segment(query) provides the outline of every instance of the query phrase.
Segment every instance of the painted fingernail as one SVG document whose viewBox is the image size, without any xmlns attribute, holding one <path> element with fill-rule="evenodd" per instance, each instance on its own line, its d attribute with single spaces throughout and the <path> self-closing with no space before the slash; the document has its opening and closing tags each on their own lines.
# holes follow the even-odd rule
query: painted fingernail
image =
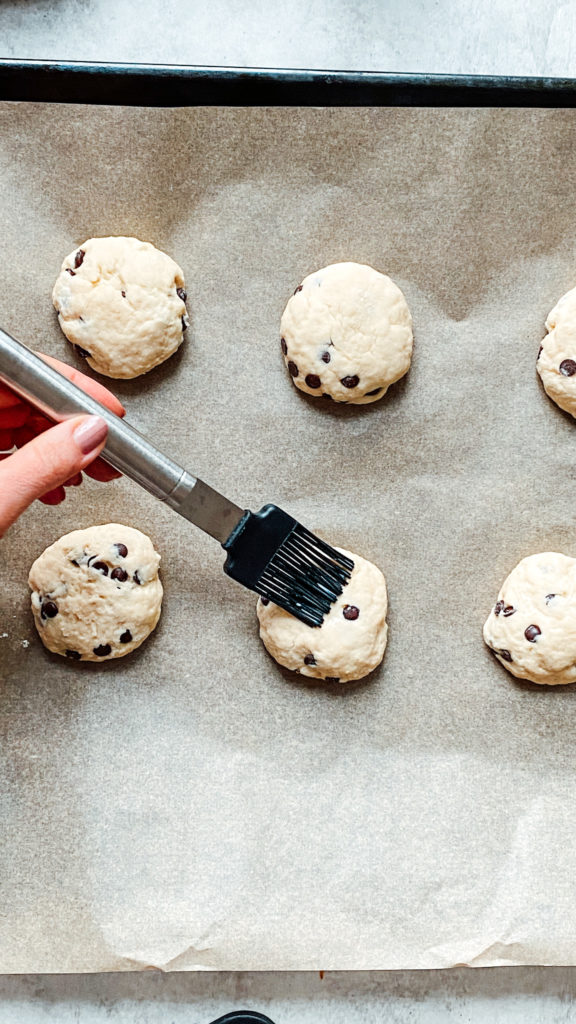
<svg viewBox="0 0 576 1024">
<path fill-rule="evenodd" d="M 75 430 L 73 434 L 74 441 L 84 454 L 88 454 L 100 445 L 105 438 L 108 430 L 107 425 L 104 419 L 96 415 L 92 415 L 83 421 Z"/>
</svg>

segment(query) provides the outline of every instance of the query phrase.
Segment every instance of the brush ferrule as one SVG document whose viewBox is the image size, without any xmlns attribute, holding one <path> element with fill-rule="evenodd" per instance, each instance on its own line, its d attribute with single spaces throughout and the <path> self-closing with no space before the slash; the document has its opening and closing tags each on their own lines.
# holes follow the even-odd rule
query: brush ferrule
<svg viewBox="0 0 576 1024">
<path fill-rule="evenodd" d="M 254 591 L 262 574 L 279 549 L 297 525 L 297 521 L 275 506 L 271 504 L 263 507 L 258 513 L 246 512 L 222 547 L 229 553 L 224 566 L 225 573 Z"/>
</svg>

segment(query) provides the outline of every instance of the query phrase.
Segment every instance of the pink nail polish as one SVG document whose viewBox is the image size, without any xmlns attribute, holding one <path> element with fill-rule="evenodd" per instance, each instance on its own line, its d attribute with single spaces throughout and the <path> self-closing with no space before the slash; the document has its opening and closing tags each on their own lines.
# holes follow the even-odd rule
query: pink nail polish
<svg viewBox="0 0 576 1024">
<path fill-rule="evenodd" d="M 107 425 L 104 419 L 96 415 L 92 415 L 85 420 L 74 430 L 73 435 L 74 440 L 77 445 L 84 454 L 88 454 L 100 445 L 105 438 L 107 433 Z"/>
</svg>

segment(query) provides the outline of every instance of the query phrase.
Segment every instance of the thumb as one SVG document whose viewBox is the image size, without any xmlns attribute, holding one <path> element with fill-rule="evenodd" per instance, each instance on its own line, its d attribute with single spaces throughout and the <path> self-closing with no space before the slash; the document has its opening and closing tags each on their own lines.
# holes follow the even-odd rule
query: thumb
<svg viewBox="0 0 576 1024">
<path fill-rule="evenodd" d="M 107 425 L 104 419 L 98 416 L 84 416 L 62 422 L 39 435 L 19 450 L 0 463 L 0 536 L 36 498 L 61 484 L 91 463 L 103 448 L 107 433 Z"/>
</svg>

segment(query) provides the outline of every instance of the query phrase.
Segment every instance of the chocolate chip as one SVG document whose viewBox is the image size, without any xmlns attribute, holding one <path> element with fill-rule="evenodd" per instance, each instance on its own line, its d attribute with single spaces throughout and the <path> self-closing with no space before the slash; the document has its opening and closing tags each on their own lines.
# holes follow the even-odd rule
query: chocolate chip
<svg viewBox="0 0 576 1024">
<path fill-rule="evenodd" d="M 557 595 L 553 594 L 547 594 L 545 598 L 546 604 L 547 604 Z"/>
<path fill-rule="evenodd" d="M 352 621 L 358 619 L 359 615 L 359 610 L 357 606 L 349 605 L 345 605 L 343 609 L 343 615 L 346 620 Z"/>
<path fill-rule="evenodd" d="M 348 376 L 341 379 L 341 383 L 347 388 L 350 389 L 355 388 L 359 382 L 359 378 L 356 374 L 352 376 Z"/>
<path fill-rule="evenodd" d="M 94 561 L 90 567 L 94 569 L 102 574 L 102 575 L 107 576 L 109 571 L 109 569 L 106 563 L 102 561 Z"/>
<path fill-rule="evenodd" d="M 184 302 L 186 302 L 187 298 L 187 294 L 185 290 L 183 288 L 179 287 L 176 289 L 178 297 Z"/>
<path fill-rule="evenodd" d="M 104 657 L 108 656 L 111 652 L 111 648 L 110 644 L 103 644 L 93 649 L 93 653 L 99 657 Z"/>
<path fill-rule="evenodd" d="M 321 386 L 321 381 L 319 376 L 314 374 L 308 374 L 305 378 L 306 385 L 312 389 L 319 389 Z"/>
<path fill-rule="evenodd" d="M 299 371 L 297 366 L 293 361 L 289 361 L 291 362 L 288 362 L 288 370 L 292 377 L 297 377 L 299 373 Z"/>
<path fill-rule="evenodd" d="M 71 563 L 72 564 L 76 567 L 79 567 L 79 562 L 74 559 L 70 559 Z"/>
<path fill-rule="evenodd" d="M 323 393 L 321 397 L 325 399 L 332 400 L 332 396 L 330 394 L 324 393 Z"/>
<path fill-rule="evenodd" d="M 182 330 L 183 334 L 188 328 L 188 324 L 184 315 L 181 319 Z"/>
<path fill-rule="evenodd" d="M 120 643 L 124 643 L 123 644 L 132 642 L 133 637 L 131 631 L 128 629 L 121 634 L 120 639 Z"/>
<path fill-rule="evenodd" d="M 58 608 L 54 601 L 47 600 L 42 603 L 41 610 L 41 619 L 54 618 L 58 613 Z"/>
<path fill-rule="evenodd" d="M 561 362 L 559 369 L 561 374 L 565 376 L 570 377 L 576 374 L 576 361 L 570 359 L 566 359 Z"/>
<path fill-rule="evenodd" d="M 326 351 L 322 353 L 321 358 L 324 363 L 328 364 L 331 360 L 331 356 L 329 352 L 327 351 Z"/>
<path fill-rule="evenodd" d="M 281 349 L 284 355 L 287 355 L 287 344 L 283 336 L 280 340 L 281 345 Z"/>
<path fill-rule="evenodd" d="M 126 298 L 126 293 L 123 289 L 121 292 L 122 297 L 125 298 Z"/>
<path fill-rule="evenodd" d="M 512 662 L 513 660 L 510 651 L 505 649 L 502 649 L 496 652 L 502 659 L 508 662 Z"/>
<path fill-rule="evenodd" d="M 379 387 L 375 389 L 366 393 L 366 397 L 369 397 L 374 396 L 381 392 L 383 390 L 382 387 Z"/>
<path fill-rule="evenodd" d="M 81 660 L 81 656 L 80 652 L 74 650 L 66 649 L 65 654 L 66 658 L 73 660 Z"/>
<path fill-rule="evenodd" d="M 83 348 L 77 345 L 73 345 L 76 351 L 81 357 L 86 358 L 86 359 L 91 357 L 91 353 Z"/>
<path fill-rule="evenodd" d="M 304 658 L 304 664 L 311 666 L 315 666 L 316 662 L 315 658 L 313 654 L 307 654 Z"/>
<path fill-rule="evenodd" d="M 503 601 L 499 600 L 496 604 L 494 608 L 494 613 L 497 617 L 502 612 L 505 606 L 505 604 Z"/>
<path fill-rule="evenodd" d="M 84 261 L 85 253 L 84 249 L 79 249 L 76 253 L 75 257 L 74 266 L 76 269 L 80 267 Z"/>
<path fill-rule="evenodd" d="M 114 546 L 119 557 L 125 558 L 128 554 L 128 549 L 126 545 L 122 543 L 115 543 Z"/>
<path fill-rule="evenodd" d="M 325 681 L 329 683 L 338 683 L 340 682 L 340 678 L 338 677 L 325 677 Z"/>
<path fill-rule="evenodd" d="M 303 285 L 300 284 L 296 289 L 295 288 L 294 295 L 295 295 L 303 289 Z"/>
<path fill-rule="evenodd" d="M 526 639 L 530 642 L 535 643 L 537 639 L 541 634 L 540 628 L 536 625 L 532 624 L 527 627 L 524 632 Z"/>
<path fill-rule="evenodd" d="M 76 276 L 75 273 L 75 271 L 70 268 L 66 268 L 66 273 L 67 271 L 70 275 L 71 276 Z"/>
<path fill-rule="evenodd" d="M 260 600 L 261 600 L 262 605 L 266 606 L 270 603 L 268 598 L 261 596 Z"/>
<path fill-rule="evenodd" d="M 503 613 L 502 611 L 503 616 L 508 617 L 512 616 L 516 611 L 517 610 L 513 607 L 514 606 L 508 605 L 503 608 Z"/>
<path fill-rule="evenodd" d="M 141 585 L 141 580 L 137 571 L 136 570 L 133 576 L 133 580 L 137 585 Z"/>
<path fill-rule="evenodd" d="M 120 582 L 125 582 L 128 578 L 128 573 L 123 569 L 119 567 L 115 567 L 110 574 L 112 579 L 116 580 Z"/>
<path fill-rule="evenodd" d="M 538 361 L 543 350 L 543 346 L 541 345 L 539 348 L 537 356 L 537 361 Z"/>
</svg>

